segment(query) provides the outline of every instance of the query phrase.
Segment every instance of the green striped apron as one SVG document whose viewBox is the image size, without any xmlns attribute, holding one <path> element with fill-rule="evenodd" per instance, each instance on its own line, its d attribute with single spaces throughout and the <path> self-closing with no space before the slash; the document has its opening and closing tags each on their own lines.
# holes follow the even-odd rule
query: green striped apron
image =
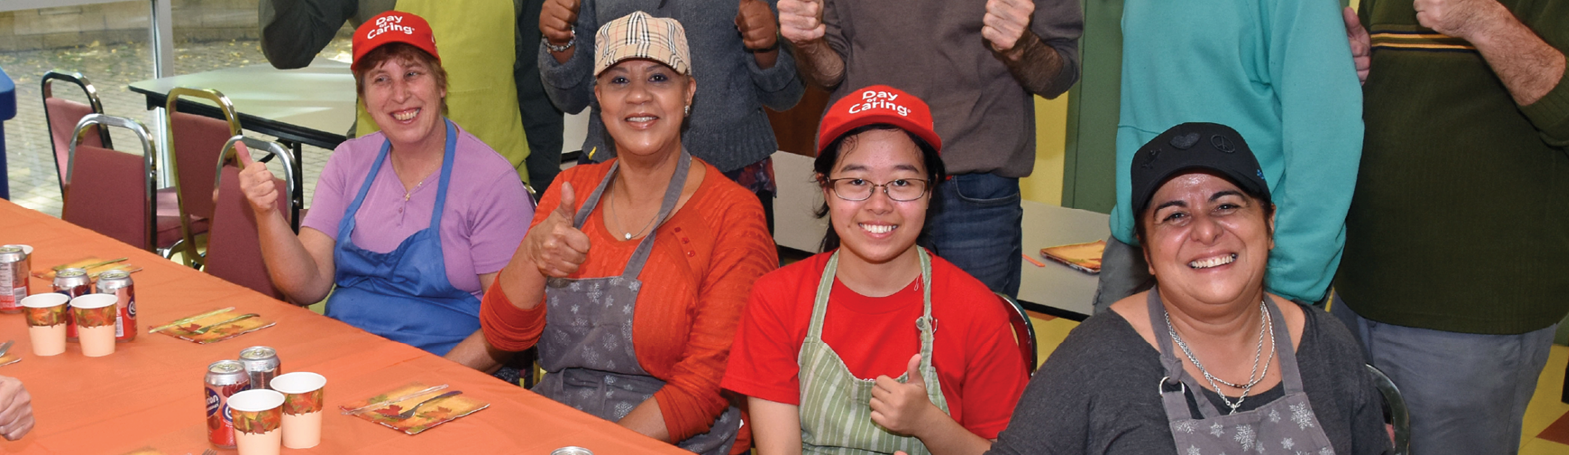
<svg viewBox="0 0 1569 455">
<path fill-rule="evenodd" d="M 799 407 L 803 454 L 889 454 L 902 450 L 912 455 L 930 454 L 921 441 L 914 437 L 895 435 L 871 420 L 870 402 L 876 381 L 854 377 L 836 353 L 822 339 L 823 322 L 837 267 L 839 252 L 834 252 L 824 269 L 816 296 L 808 334 L 803 343 L 798 357 L 801 398 Z M 947 414 L 948 407 L 932 364 L 932 348 L 936 322 L 931 316 L 931 268 L 928 252 L 917 247 L 922 270 L 923 316 L 915 321 L 920 333 L 922 359 L 919 368 L 927 387 L 928 399 Z M 901 383 L 908 381 L 908 372 L 896 379 Z"/>
</svg>

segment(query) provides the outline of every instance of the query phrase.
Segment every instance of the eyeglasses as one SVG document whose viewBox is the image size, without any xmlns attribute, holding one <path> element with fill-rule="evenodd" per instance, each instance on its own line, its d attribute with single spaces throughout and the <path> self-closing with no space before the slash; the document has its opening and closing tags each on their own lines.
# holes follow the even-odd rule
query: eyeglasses
<svg viewBox="0 0 1569 455">
<path fill-rule="evenodd" d="M 869 199 L 877 188 L 881 188 L 890 199 L 897 202 L 904 202 L 916 200 L 924 196 L 929 188 L 929 181 L 924 179 L 896 179 L 883 184 L 877 184 L 867 180 L 858 178 L 840 178 L 828 180 L 828 184 L 838 198 L 849 201 L 863 201 Z"/>
</svg>

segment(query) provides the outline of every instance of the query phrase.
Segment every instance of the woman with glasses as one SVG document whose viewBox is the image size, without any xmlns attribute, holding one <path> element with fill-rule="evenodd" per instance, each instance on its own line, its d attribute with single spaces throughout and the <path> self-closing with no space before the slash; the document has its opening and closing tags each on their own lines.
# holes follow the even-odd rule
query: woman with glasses
<svg viewBox="0 0 1569 455">
<path fill-rule="evenodd" d="M 722 387 L 746 396 L 759 454 L 834 453 L 981 453 L 1005 426 L 1027 379 L 1002 303 L 981 282 L 917 244 L 925 237 L 933 187 L 945 177 L 930 113 L 924 101 L 887 86 L 872 86 L 837 101 L 823 119 L 815 170 L 826 200 L 818 215 L 827 215 L 831 225 L 822 244 L 824 252 L 764 276 L 755 284 L 732 349 Z"/>
</svg>

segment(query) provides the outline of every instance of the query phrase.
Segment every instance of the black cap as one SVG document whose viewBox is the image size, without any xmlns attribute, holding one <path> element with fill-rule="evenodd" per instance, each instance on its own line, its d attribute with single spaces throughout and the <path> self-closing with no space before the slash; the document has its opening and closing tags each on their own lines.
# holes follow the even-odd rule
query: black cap
<svg viewBox="0 0 1569 455">
<path fill-rule="evenodd" d="M 1134 214 L 1141 214 L 1147 207 L 1155 192 L 1169 179 L 1195 171 L 1211 171 L 1223 176 L 1247 193 L 1261 195 L 1265 202 L 1271 202 L 1270 193 L 1257 160 L 1239 133 L 1227 126 L 1211 123 L 1183 123 L 1169 129 L 1142 146 L 1133 157 L 1130 173 Z"/>
</svg>

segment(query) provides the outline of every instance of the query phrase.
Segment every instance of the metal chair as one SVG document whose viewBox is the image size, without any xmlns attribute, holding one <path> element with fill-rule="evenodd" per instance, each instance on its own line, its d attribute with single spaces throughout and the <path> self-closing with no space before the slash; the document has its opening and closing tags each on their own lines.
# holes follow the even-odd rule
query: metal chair
<svg viewBox="0 0 1569 455">
<path fill-rule="evenodd" d="M 203 261 L 206 273 L 282 300 L 286 297 L 274 287 L 262 257 L 255 216 L 238 182 L 240 167 L 231 163 L 230 158 L 238 151 L 235 145 L 242 142 L 252 151 L 261 151 L 278 157 L 286 169 L 292 169 L 292 159 L 288 151 L 279 143 L 235 135 L 222 148 L 214 178 L 216 197 L 209 233 L 207 253 Z M 292 205 L 293 174 L 285 171 L 286 179 L 274 178 L 274 182 L 280 189 L 276 202 L 279 208 L 290 207 L 282 212 L 291 225 L 298 221 L 298 208 Z"/>
<path fill-rule="evenodd" d="M 1398 388 L 1386 374 L 1368 363 L 1366 367 L 1374 381 L 1375 385 L 1383 397 L 1388 427 L 1391 434 L 1395 455 L 1409 455 L 1410 433 L 1409 410 Z"/>
<path fill-rule="evenodd" d="M 63 204 L 62 219 L 148 251 L 156 251 L 157 218 L 154 212 L 155 152 L 148 132 L 141 123 L 131 119 L 100 114 L 89 114 L 80 121 L 73 131 L 69 149 L 68 177 L 75 182 Z M 143 156 L 138 156 L 84 143 L 81 139 L 83 134 L 95 126 L 99 128 L 116 127 L 130 130 L 142 146 Z"/>
<path fill-rule="evenodd" d="M 207 233 L 214 210 L 214 198 L 206 189 L 215 187 L 214 176 L 206 171 L 216 164 L 220 165 L 224 150 L 231 138 L 241 134 L 240 124 L 232 102 L 217 90 L 177 87 L 167 93 L 166 117 L 170 162 L 170 173 L 174 178 L 172 188 L 159 189 L 160 216 L 179 216 L 179 240 L 169 247 L 172 251 L 181 251 L 185 264 L 199 267 L 201 258 L 196 247 L 196 237 Z M 181 97 L 204 99 L 214 103 L 225 118 L 224 120 L 178 111 L 178 103 Z M 170 198 L 174 200 L 173 207 L 169 203 Z"/>
<path fill-rule="evenodd" d="M 1018 344 L 1022 359 L 1025 363 L 1025 370 L 1029 376 L 1033 376 L 1039 364 L 1038 353 L 1036 345 L 1036 333 L 1031 319 L 1019 302 L 1014 298 L 1002 293 L 995 294 L 1005 303 L 1010 324 Z"/>
<path fill-rule="evenodd" d="M 51 144 L 54 152 L 62 197 L 68 192 L 69 179 L 68 174 L 71 146 L 76 125 L 86 116 L 92 114 L 103 114 L 104 110 L 96 89 L 80 72 L 67 74 L 56 70 L 47 73 L 42 77 L 41 88 L 46 123 L 49 129 Z M 56 80 L 73 84 L 82 89 L 86 97 L 85 103 L 54 96 L 53 84 Z M 108 149 L 112 149 L 112 144 L 107 130 L 93 125 L 82 140 L 82 144 Z"/>
</svg>

